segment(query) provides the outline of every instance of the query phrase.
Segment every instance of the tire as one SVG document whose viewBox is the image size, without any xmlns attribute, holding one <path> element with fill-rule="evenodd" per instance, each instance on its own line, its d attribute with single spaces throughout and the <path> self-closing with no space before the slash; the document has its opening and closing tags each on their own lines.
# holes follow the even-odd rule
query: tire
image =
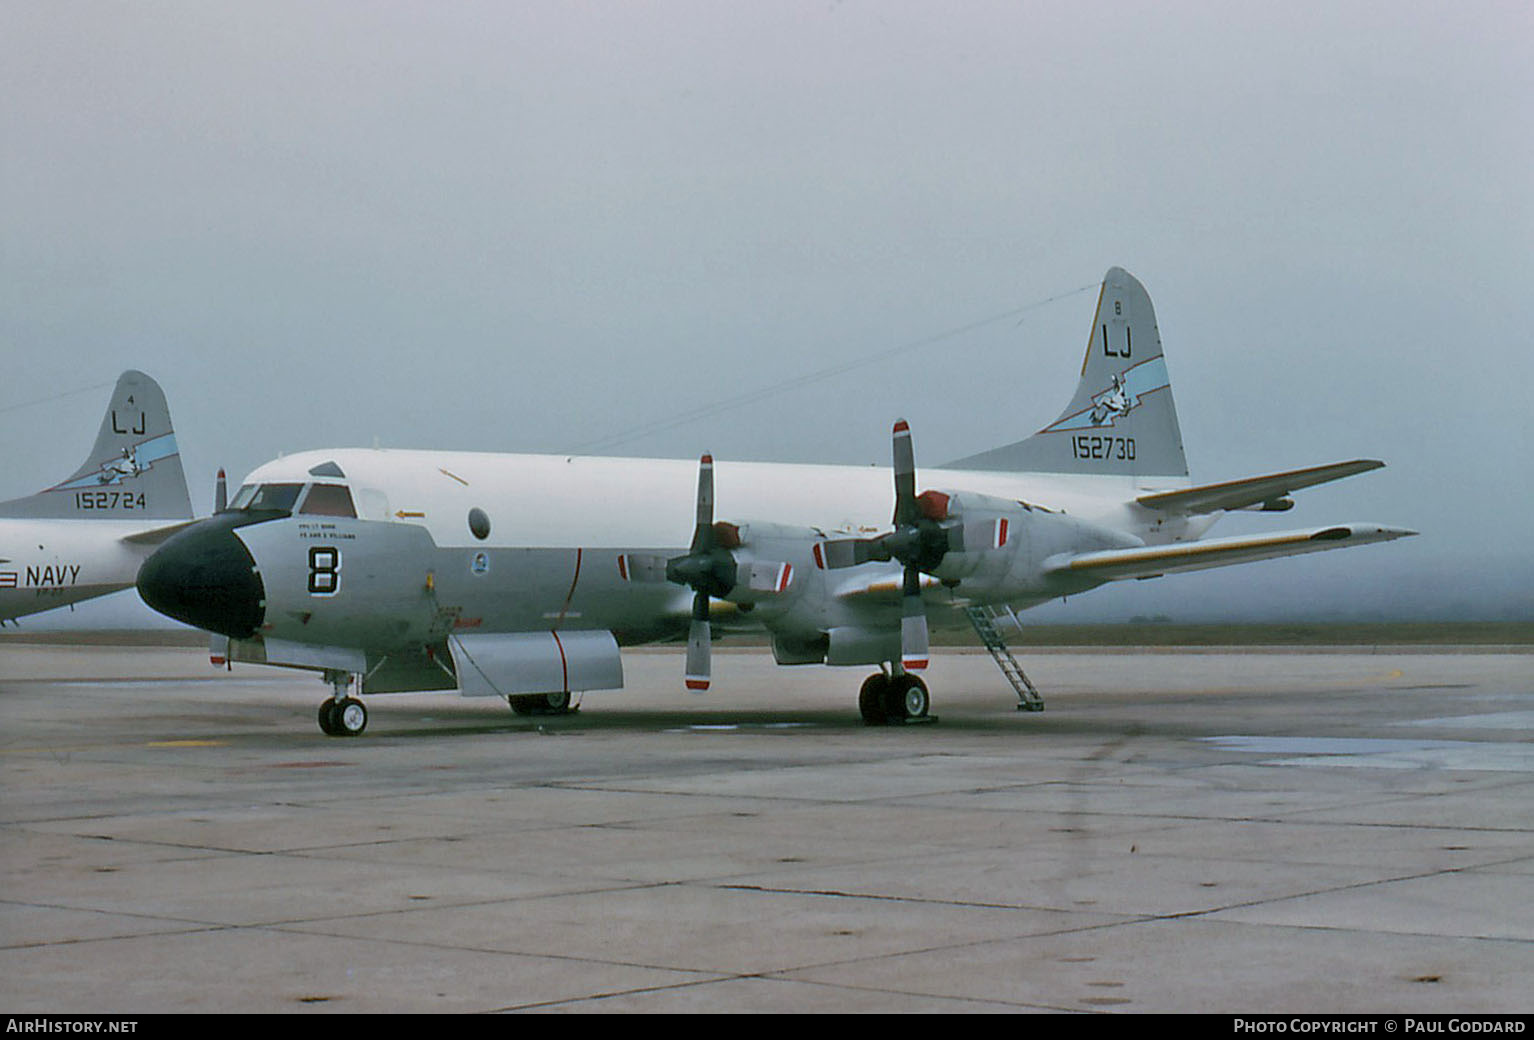
<svg viewBox="0 0 1534 1040">
<path fill-rule="evenodd" d="M 891 682 L 884 698 L 884 706 L 887 719 L 896 722 L 903 722 L 909 719 L 926 717 L 930 707 L 930 697 L 927 687 L 919 677 L 909 674 L 905 674 Z"/>
<path fill-rule="evenodd" d="M 513 712 L 520 716 L 569 714 L 576 710 L 571 707 L 572 697 L 569 691 L 555 691 L 543 694 L 510 695 L 507 699 Z"/>
<path fill-rule="evenodd" d="M 337 735 L 352 737 L 362 735 L 367 724 L 367 709 L 361 701 L 354 698 L 346 698 L 337 705 L 332 715 Z"/>
<path fill-rule="evenodd" d="M 859 691 L 859 710 L 866 725 L 874 726 L 887 724 L 886 704 L 889 694 L 890 680 L 882 673 L 876 673 L 864 681 Z"/>
</svg>

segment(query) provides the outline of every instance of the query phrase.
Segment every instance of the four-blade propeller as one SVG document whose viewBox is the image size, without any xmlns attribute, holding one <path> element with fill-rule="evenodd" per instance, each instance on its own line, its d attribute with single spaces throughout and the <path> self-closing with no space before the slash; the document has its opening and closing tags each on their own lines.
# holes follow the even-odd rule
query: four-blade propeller
<svg viewBox="0 0 1534 1040">
<path fill-rule="evenodd" d="M 936 572 L 949 552 L 968 552 L 999 548 L 1007 542 L 1007 520 L 1003 518 L 967 523 L 950 515 L 950 496 L 933 490 L 917 495 L 913 440 L 908 423 L 903 418 L 894 424 L 892 449 L 895 495 L 893 530 L 874 538 L 831 539 L 815 545 L 816 564 L 824 569 L 839 569 L 873 561 L 894 561 L 902 564 L 901 666 L 909 671 L 926 668 L 929 654 L 928 624 L 921 593 L 921 574 Z"/>
<path fill-rule="evenodd" d="M 736 596 L 748 602 L 786 592 L 793 580 L 793 566 L 786 562 L 752 560 L 748 549 L 741 557 L 736 554 L 745 548 L 741 529 L 732 523 L 714 521 L 713 458 L 706 453 L 700 460 L 695 525 L 688 553 L 670 559 L 646 554 L 624 554 L 617 560 L 623 580 L 648 583 L 669 582 L 689 587 L 694 591 L 689 628 L 685 674 L 686 689 L 701 693 L 709 688 L 711 669 L 711 600 Z"/>
<path fill-rule="evenodd" d="M 712 456 L 706 453 L 700 460 L 695 528 L 688 554 L 667 561 L 664 572 L 667 580 L 693 588 L 694 595 L 688 639 L 684 679 L 687 689 L 699 692 L 706 691 L 710 685 L 711 655 L 710 597 L 724 598 L 735 588 L 737 577 L 737 564 L 731 550 L 737 546 L 725 544 L 729 535 L 716 529 L 713 519 L 714 492 Z"/>
</svg>

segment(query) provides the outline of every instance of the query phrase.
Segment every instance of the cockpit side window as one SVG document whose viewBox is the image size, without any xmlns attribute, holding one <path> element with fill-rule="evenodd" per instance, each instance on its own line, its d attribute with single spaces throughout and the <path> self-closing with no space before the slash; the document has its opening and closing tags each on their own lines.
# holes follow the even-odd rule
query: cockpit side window
<svg viewBox="0 0 1534 1040">
<path fill-rule="evenodd" d="M 299 510 L 301 514 L 347 517 L 356 517 L 356 513 L 350 492 L 345 486 L 339 485 L 317 483 L 312 485 Z"/>
</svg>

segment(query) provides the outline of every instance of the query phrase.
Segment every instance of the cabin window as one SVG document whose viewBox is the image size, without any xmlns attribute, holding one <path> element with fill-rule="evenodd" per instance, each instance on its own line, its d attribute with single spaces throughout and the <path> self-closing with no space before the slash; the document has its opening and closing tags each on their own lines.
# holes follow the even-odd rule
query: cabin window
<svg viewBox="0 0 1534 1040">
<path fill-rule="evenodd" d="M 482 540 L 486 539 L 490 532 L 490 521 L 488 516 L 482 508 L 474 507 L 468 513 L 468 525 L 471 532 L 477 539 Z"/>
<path fill-rule="evenodd" d="M 312 485 L 299 510 L 301 514 L 347 517 L 356 517 L 356 513 L 350 492 L 344 485 L 318 484 Z"/>
</svg>

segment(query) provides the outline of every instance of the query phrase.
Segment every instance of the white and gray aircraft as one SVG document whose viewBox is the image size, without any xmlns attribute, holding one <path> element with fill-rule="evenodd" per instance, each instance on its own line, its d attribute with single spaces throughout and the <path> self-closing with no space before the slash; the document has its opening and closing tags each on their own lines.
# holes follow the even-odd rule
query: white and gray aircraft
<svg viewBox="0 0 1534 1040">
<path fill-rule="evenodd" d="M 159 544 L 192 521 L 192 509 L 166 400 L 160 386 L 143 372 L 127 371 L 117 381 L 91 452 L 72 477 L 37 494 L 0 503 L 0 622 L 132 588 L 140 565 Z"/>
<path fill-rule="evenodd" d="M 357 449 L 302 452 L 267 463 L 250 474 L 227 509 L 170 538 L 143 566 L 137 585 L 146 603 L 167 615 L 216 633 L 216 657 L 320 671 L 333 690 L 318 712 L 321 729 L 334 736 L 361 733 L 368 717 L 350 682 L 363 694 L 455 688 L 466 696 L 502 695 L 519 712 L 570 710 L 574 692 L 622 687 L 620 646 L 687 639 L 685 682 L 689 689 L 708 688 L 711 627 L 749 624 L 767 633 L 778 664 L 877 665 L 859 693 L 860 712 L 871 725 L 929 718 L 929 694 L 918 673 L 927 663 L 929 625 L 985 627 L 991 618 L 1102 584 L 1394 539 L 1415 532 L 1371 523 L 1347 523 L 1250 536 L 1202 539 L 1221 511 L 1289 509 L 1291 492 L 1384 465 L 1362 459 L 1211 485 L 1191 485 L 1152 303 L 1137 279 L 1115 267 L 1103 281 L 1078 387 L 1059 418 L 1027 439 L 924 471 L 919 495 L 911 432 L 903 421 L 893 427 L 893 475 L 868 467 L 733 462 L 719 468 L 717 521 L 713 461 Z"/>
</svg>

